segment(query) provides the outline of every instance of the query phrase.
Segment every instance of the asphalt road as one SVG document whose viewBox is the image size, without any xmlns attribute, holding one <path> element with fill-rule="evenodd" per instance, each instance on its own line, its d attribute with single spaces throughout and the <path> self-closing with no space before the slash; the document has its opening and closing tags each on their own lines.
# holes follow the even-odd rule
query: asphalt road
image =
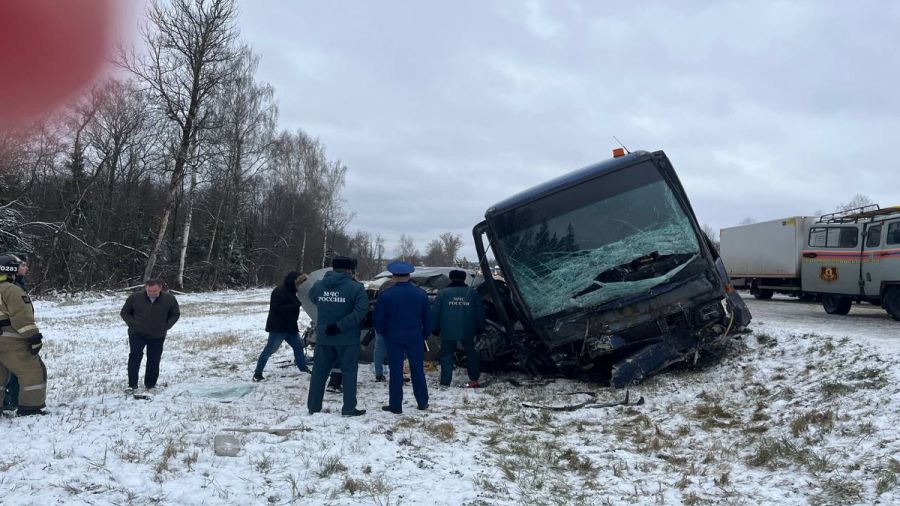
<svg viewBox="0 0 900 506">
<path fill-rule="evenodd" d="M 854 304 L 849 314 L 842 316 L 826 314 L 821 303 L 800 301 L 796 299 L 776 295 L 772 300 L 757 300 L 746 292 L 740 292 L 751 311 L 753 319 L 751 327 L 763 329 L 770 328 L 805 333 L 809 332 L 838 339 L 848 337 L 868 345 L 874 345 L 887 352 L 900 355 L 900 321 L 893 320 L 883 308 L 867 304 Z"/>
</svg>

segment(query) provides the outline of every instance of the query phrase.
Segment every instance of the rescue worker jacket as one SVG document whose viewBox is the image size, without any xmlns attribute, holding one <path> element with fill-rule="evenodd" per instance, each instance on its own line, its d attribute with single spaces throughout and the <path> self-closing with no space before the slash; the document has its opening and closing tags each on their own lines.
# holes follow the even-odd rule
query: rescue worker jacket
<svg viewBox="0 0 900 506">
<path fill-rule="evenodd" d="M 166 292 L 161 292 L 159 296 L 155 301 L 151 301 L 145 290 L 141 290 L 131 294 L 127 299 L 120 313 L 121 318 L 127 323 L 129 336 L 140 336 L 152 339 L 162 339 L 166 337 L 167 332 L 180 319 L 180 312 L 176 297 Z"/>
<path fill-rule="evenodd" d="M 317 317 L 316 328 L 318 345 L 335 346 L 360 345 L 360 327 L 368 312 L 368 296 L 362 284 L 352 278 L 349 273 L 341 271 L 331 271 L 326 273 L 323 279 L 316 282 L 310 290 L 309 295 L 311 301 L 317 306 Z M 338 334 L 331 336 L 326 335 L 326 328 L 332 324 L 336 324 L 339 330 Z"/>
<path fill-rule="evenodd" d="M 376 302 L 374 317 L 374 326 L 377 333 L 385 337 L 386 341 L 411 343 L 418 340 L 427 340 L 431 332 L 431 311 L 427 293 L 423 290 L 407 281 L 396 283 L 381 293 Z"/>
<path fill-rule="evenodd" d="M 5 337 L 29 339 L 39 332 L 35 319 L 34 310 L 31 299 L 23 289 L 9 279 L 7 275 L 1 275 L 0 280 L 0 329 Z"/>
<path fill-rule="evenodd" d="M 434 334 L 439 335 L 446 340 L 464 340 L 473 339 L 485 326 L 485 319 L 483 303 L 482 299 L 475 289 L 462 282 L 453 282 L 439 292 L 432 305 L 432 317 Z"/>
<path fill-rule="evenodd" d="M 298 332 L 299 328 L 297 323 L 299 315 L 301 304 L 296 295 L 297 291 L 295 281 L 300 274 L 293 272 L 288 274 L 282 284 L 276 287 L 271 293 L 269 310 L 265 328 L 265 332 L 275 333 Z"/>
</svg>

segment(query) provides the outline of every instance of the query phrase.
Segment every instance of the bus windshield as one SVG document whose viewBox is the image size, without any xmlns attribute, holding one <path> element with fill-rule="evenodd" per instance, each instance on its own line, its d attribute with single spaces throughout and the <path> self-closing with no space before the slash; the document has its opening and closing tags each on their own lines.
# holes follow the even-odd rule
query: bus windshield
<svg viewBox="0 0 900 506">
<path fill-rule="evenodd" d="M 508 262 L 510 272 L 506 273 L 507 281 L 514 284 L 533 317 L 538 318 L 577 308 L 597 306 L 619 298 L 638 294 L 669 281 L 700 253 L 700 247 L 689 217 L 656 167 L 649 161 L 604 175 L 505 212 L 496 219 L 497 245 Z"/>
</svg>

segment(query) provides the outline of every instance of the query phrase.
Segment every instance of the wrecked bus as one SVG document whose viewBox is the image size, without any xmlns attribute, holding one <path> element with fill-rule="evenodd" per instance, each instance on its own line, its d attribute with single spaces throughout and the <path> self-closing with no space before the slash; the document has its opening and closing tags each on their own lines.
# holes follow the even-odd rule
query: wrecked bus
<svg viewBox="0 0 900 506">
<path fill-rule="evenodd" d="M 502 343 L 480 343 L 479 350 L 515 349 L 519 364 L 533 372 L 551 372 L 572 375 L 596 374 L 615 388 L 637 381 L 676 362 L 695 358 L 702 348 L 722 341 L 730 332 L 749 323 L 751 313 L 730 284 L 720 258 L 700 228 L 681 183 L 663 151 L 620 154 L 619 156 L 565 175 L 519 193 L 487 209 L 484 221 L 474 227 L 473 234 L 482 272 L 492 272 L 487 255 L 491 251 L 502 272 L 502 281 L 487 275 L 484 284 L 489 311 L 499 322 L 499 330 L 479 338 L 498 340 Z"/>
<path fill-rule="evenodd" d="M 489 208 L 473 231 L 481 272 L 468 270 L 467 284 L 484 298 L 487 329 L 474 339 L 485 370 L 523 369 L 535 375 L 554 374 L 591 378 L 621 388 L 675 363 L 696 358 L 703 348 L 723 342 L 726 336 L 749 323 L 751 314 L 731 285 L 720 257 L 700 229 L 684 191 L 664 152 L 632 152 L 563 176 L 520 193 Z M 369 314 L 361 329 L 361 362 L 371 362 L 374 344 L 371 313 L 391 273 L 383 272 L 365 284 L 370 298 Z M 417 267 L 410 280 L 433 297 L 449 282 L 450 267 Z M 312 272 L 297 291 L 303 307 L 314 322 L 317 314 L 307 292 L 330 268 Z M 430 336 L 426 358 L 436 359 L 439 355 L 440 338 Z M 315 342 L 314 323 L 303 334 L 306 342 Z M 494 255 L 500 271 L 491 268 L 488 252 Z"/>
</svg>

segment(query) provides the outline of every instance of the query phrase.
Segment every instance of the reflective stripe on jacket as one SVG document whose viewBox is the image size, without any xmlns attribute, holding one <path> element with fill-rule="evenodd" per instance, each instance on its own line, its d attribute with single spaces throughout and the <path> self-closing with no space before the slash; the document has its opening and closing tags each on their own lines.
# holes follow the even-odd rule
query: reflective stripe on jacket
<svg viewBox="0 0 900 506">
<path fill-rule="evenodd" d="M 39 332 L 35 320 L 34 311 L 31 299 L 23 289 L 5 277 L 0 282 L 0 320 L 8 320 L 9 324 L 1 326 L 3 336 L 28 339 Z"/>
</svg>

